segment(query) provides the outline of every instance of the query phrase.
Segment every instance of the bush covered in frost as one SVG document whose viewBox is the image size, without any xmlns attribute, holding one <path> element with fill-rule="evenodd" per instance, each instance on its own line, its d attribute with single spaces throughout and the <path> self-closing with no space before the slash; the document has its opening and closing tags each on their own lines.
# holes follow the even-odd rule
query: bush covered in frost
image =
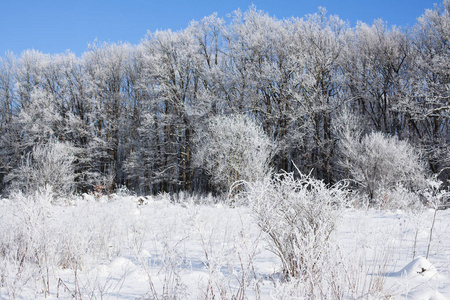
<svg viewBox="0 0 450 300">
<path fill-rule="evenodd" d="M 227 191 L 235 182 L 240 180 L 252 182 L 264 178 L 270 170 L 269 165 L 272 152 L 272 148 L 270 140 L 262 128 L 253 120 L 247 116 L 238 114 L 229 116 L 218 116 L 211 118 L 203 129 L 198 131 L 197 136 L 197 148 L 195 158 L 195 165 L 205 170 L 211 176 L 213 183 L 220 187 L 223 191 Z"/>
<path fill-rule="evenodd" d="M 353 136 L 351 135 L 343 136 L 340 143 L 341 151 L 343 155 L 342 164 L 348 171 L 350 177 L 356 181 L 368 195 L 369 199 L 372 204 L 386 201 L 386 191 L 394 190 L 400 185 L 405 189 L 411 191 L 423 188 L 425 184 L 425 166 L 422 162 L 420 152 L 407 142 L 394 137 L 388 136 L 378 132 L 375 132 L 361 137 L 357 134 Z"/>
<path fill-rule="evenodd" d="M 73 147 L 69 143 L 51 140 L 47 143 L 38 144 L 34 146 L 32 150 L 23 156 L 19 166 L 15 169 L 7 176 L 7 180 L 10 184 L 10 190 L 19 190 L 26 193 L 33 193 L 41 189 L 45 189 L 49 186 L 52 186 L 54 192 L 60 195 L 66 195 L 70 194 L 74 191 L 75 183 L 74 163 L 75 159 Z"/>
<path fill-rule="evenodd" d="M 300 174 L 300 178 L 295 178 L 293 173 L 283 173 L 257 183 L 248 184 L 248 196 L 258 224 L 267 236 L 270 249 L 279 257 L 282 263 L 282 270 L 285 278 L 296 277 L 312 278 L 323 271 L 322 264 L 326 258 L 327 251 L 330 247 L 330 238 L 335 228 L 336 222 L 340 213 L 340 207 L 346 203 L 346 190 L 341 184 L 329 187 L 322 181 L 315 179 L 308 175 Z"/>
</svg>

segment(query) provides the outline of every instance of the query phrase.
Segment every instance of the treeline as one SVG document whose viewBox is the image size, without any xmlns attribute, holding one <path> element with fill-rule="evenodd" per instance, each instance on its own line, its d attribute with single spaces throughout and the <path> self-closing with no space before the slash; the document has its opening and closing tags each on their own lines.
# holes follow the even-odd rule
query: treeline
<svg viewBox="0 0 450 300">
<path fill-rule="evenodd" d="M 202 167 L 194 166 L 195 136 L 213 115 L 244 114 L 258 122 L 275 145 L 271 166 L 275 170 L 293 171 L 293 164 L 330 184 L 349 175 L 336 163 L 341 154 L 338 148 L 339 136 L 335 125 L 349 112 L 363 120 L 359 129 L 367 133 L 374 131 L 396 136 L 421 149 L 430 171 L 441 176 L 450 165 L 449 141 L 450 109 L 450 0 L 445 0 L 443 4 L 425 12 L 412 28 L 389 27 L 381 20 L 371 25 L 360 23 L 353 29 L 344 21 L 321 10 L 305 17 L 279 20 L 251 7 L 247 12 L 235 11 L 227 22 L 215 15 L 191 23 L 185 30 L 174 32 L 169 30 L 149 33 L 139 45 L 95 43 L 80 58 L 69 52 L 52 56 L 30 49 L 17 56 L 9 53 L 0 59 L 0 152 L 0 187 L 3 192 L 14 180 L 14 171 L 24 166 L 24 161 L 36 146 L 53 142 L 64 143 L 74 156 L 73 179 L 79 192 L 91 190 L 94 185 L 125 186 L 138 193 L 176 192 L 181 191 L 203 192 L 216 191 L 210 176 Z"/>
</svg>

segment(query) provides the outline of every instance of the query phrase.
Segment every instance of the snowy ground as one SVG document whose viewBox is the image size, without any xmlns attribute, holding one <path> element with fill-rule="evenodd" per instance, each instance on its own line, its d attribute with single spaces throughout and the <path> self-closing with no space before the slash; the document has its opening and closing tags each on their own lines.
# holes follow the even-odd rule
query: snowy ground
<svg viewBox="0 0 450 300">
<path fill-rule="evenodd" d="M 99 200 L 89 197 L 64 202 L 57 205 L 49 205 L 48 201 L 19 197 L 12 200 L 0 199 L 0 299 L 7 299 L 72 299 L 213 299 L 286 299 L 296 285 L 292 282 L 283 283 L 280 279 L 280 260 L 268 251 L 265 236 L 254 222 L 250 208 L 244 207 L 231 208 L 220 204 L 195 204 L 193 199 L 174 204 L 166 197 L 149 198 L 140 206 L 137 198 L 124 196 L 111 199 L 103 198 Z M 335 257 L 343 263 L 330 262 L 330 268 L 343 268 L 342 276 L 350 276 L 355 284 L 343 293 L 349 298 L 450 299 L 450 210 L 438 211 L 430 248 L 429 260 L 425 260 L 434 210 L 428 210 L 418 213 L 348 209 L 343 211 L 333 240 L 338 250 Z"/>
</svg>

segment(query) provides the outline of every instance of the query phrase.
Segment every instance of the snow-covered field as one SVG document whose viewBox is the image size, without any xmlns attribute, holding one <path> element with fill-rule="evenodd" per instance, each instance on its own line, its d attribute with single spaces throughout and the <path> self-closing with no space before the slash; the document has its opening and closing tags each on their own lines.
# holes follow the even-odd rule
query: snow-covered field
<svg viewBox="0 0 450 300">
<path fill-rule="evenodd" d="M 171 201 L 168 196 L 149 197 L 139 202 L 137 197 L 125 196 L 97 199 L 90 197 L 62 201 L 57 205 L 48 204 L 51 196 L 43 194 L 37 197 L 18 196 L 0 201 L 0 299 L 175 299 L 296 299 L 313 297 L 300 291 L 309 290 L 296 281 L 283 282 L 280 271 L 281 263 L 278 257 L 269 251 L 266 237 L 256 224 L 251 209 L 245 206 L 232 207 L 206 199 L 185 198 L 179 201 Z M 334 281 L 326 284 L 336 285 L 337 294 L 330 294 L 325 298 L 333 298 L 340 294 L 342 298 L 379 299 L 450 299 L 450 210 L 438 211 L 430 245 L 429 240 L 434 210 L 417 212 L 344 209 L 333 237 L 334 255 L 321 272 L 335 274 Z M 425 259 L 429 245 L 429 258 Z M 344 286 L 342 282 L 353 282 Z"/>
</svg>

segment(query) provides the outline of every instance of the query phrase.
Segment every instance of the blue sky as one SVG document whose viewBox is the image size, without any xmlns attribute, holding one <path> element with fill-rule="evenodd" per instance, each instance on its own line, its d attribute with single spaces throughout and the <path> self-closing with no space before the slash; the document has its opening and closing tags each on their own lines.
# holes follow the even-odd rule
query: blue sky
<svg viewBox="0 0 450 300">
<path fill-rule="evenodd" d="M 110 42 L 128 42 L 135 45 L 143 38 L 148 30 L 166 29 L 179 30 L 187 27 L 191 20 L 198 20 L 215 12 L 226 19 L 226 15 L 239 8 L 245 11 L 250 5 L 255 4 L 257 8 L 266 12 L 280 19 L 293 16 L 300 17 L 316 12 L 319 6 L 325 7 L 330 14 L 339 15 L 340 19 L 349 20 L 352 27 L 356 24 L 357 19 L 372 25 L 373 20 L 380 18 L 388 22 L 388 25 L 412 26 L 418 17 L 423 14 L 426 8 L 432 8 L 436 0 L 277 0 L 229 0 L 221 1 L 193 0 L 189 1 L 175 0 L 129 0 L 125 1 L 81 0 L 0 0 L 0 56 L 4 56 L 8 50 L 18 54 L 27 49 L 34 49 L 47 53 L 60 53 L 69 49 L 79 57 L 87 48 L 87 44 L 95 40 Z"/>
</svg>

